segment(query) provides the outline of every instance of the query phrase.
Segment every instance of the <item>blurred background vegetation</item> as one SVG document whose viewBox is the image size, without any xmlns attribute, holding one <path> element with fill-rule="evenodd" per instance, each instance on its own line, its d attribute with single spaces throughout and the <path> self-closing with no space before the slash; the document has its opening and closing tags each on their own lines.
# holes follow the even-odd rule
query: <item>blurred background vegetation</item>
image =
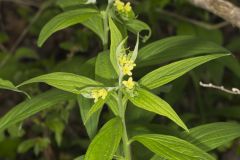
<svg viewBox="0 0 240 160">
<path fill-rule="evenodd" d="M 217 85 L 223 85 L 227 88 L 240 87 L 240 68 L 239 64 L 240 54 L 240 33 L 239 29 L 227 23 L 220 18 L 204 10 L 194 7 L 185 0 L 132 0 L 131 2 L 138 18 L 147 23 L 152 28 L 152 35 L 148 42 L 140 44 L 143 46 L 152 41 L 175 35 L 192 35 L 215 43 L 224 46 L 233 53 L 236 59 L 225 60 L 223 61 L 219 60 L 205 64 L 168 85 L 155 91 L 164 99 L 174 107 L 189 127 L 193 127 L 202 124 L 219 121 L 239 121 L 240 117 L 240 96 L 230 94 L 217 90 L 204 88 L 199 85 L 200 80 L 206 83 L 213 83 Z M 55 34 L 46 42 L 42 48 L 37 47 L 36 42 L 40 31 L 44 24 L 57 14 L 62 12 L 60 7 L 58 1 L 44 0 L 0 0 L 0 77 L 18 84 L 30 78 L 43 74 L 58 71 L 62 71 L 91 76 L 94 74 L 94 67 L 92 62 L 88 60 L 92 57 L 96 56 L 102 49 L 101 41 L 93 32 L 81 25 L 76 25 Z M 79 107 L 74 101 L 70 101 L 57 105 L 48 110 L 34 116 L 24 122 L 24 124 L 16 124 L 0 134 L 0 160 L 10 160 L 14 159 L 21 160 L 41 159 L 52 160 L 56 159 L 63 160 L 69 160 L 85 153 L 89 140 L 80 118 Z M 175 125 L 171 124 L 163 118 L 160 118 L 151 113 L 146 113 L 139 109 L 129 107 L 129 112 L 127 112 L 127 119 L 131 133 L 142 132 L 146 132 L 150 130 L 160 133 L 164 131 L 169 132 L 164 125 L 160 128 L 157 124 L 169 124 L 174 129 Z M 1 90 L 0 95 L 0 117 L 14 106 L 25 99 L 23 95 L 8 91 Z M 238 139 L 230 144 L 222 146 L 214 151 L 215 156 L 222 160 L 235 160 L 240 159 L 240 145 Z M 32 95 L 36 95 L 41 92 L 48 90 L 48 85 L 35 85 L 27 86 L 23 89 Z M 149 159 L 150 153 L 140 146 L 134 145 L 139 150 L 145 150 L 139 154 L 135 156 L 139 159 Z M 112 115 L 105 109 L 101 117 L 100 125 Z M 108 0 L 98 0 L 97 4 L 99 8 L 105 8 Z M 239 1 L 232 1 L 235 5 L 240 5 Z M 141 75 L 144 71 L 141 70 L 137 75 Z M 148 70 L 152 68 L 144 68 Z"/>
</svg>

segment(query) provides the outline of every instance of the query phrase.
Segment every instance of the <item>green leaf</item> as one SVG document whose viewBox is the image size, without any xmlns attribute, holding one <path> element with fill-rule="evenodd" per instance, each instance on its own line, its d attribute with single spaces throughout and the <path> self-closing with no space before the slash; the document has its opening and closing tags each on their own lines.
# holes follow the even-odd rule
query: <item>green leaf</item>
<svg viewBox="0 0 240 160">
<path fill-rule="evenodd" d="M 226 144 L 239 137 L 240 137 L 240 124 L 235 123 L 231 122 L 216 122 L 218 123 L 214 123 L 198 126 L 197 127 L 190 129 L 190 133 L 183 133 L 182 138 L 183 138 L 189 142 L 197 146 L 203 150 L 206 151 L 210 151 L 222 145 Z"/>
<path fill-rule="evenodd" d="M 119 30 L 111 18 L 109 18 L 109 22 L 110 32 L 111 37 L 110 54 L 110 59 L 113 66 L 116 72 L 119 73 L 118 65 L 117 61 L 117 57 L 118 58 L 116 54 L 117 48 L 121 42 L 122 42 L 123 38 L 120 31 Z"/>
<path fill-rule="evenodd" d="M 110 56 L 108 51 L 106 51 L 98 54 L 96 61 L 95 70 L 95 79 L 100 82 L 104 83 L 104 84 L 109 86 L 111 84 L 115 84 L 117 79 L 118 79 L 118 76 L 115 70 L 114 69 L 112 64 L 110 60 Z"/>
<path fill-rule="evenodd" d="M 65 8 L 66 8 L 78 5 L 86 4 L 91 3 L 95 3 L 96 0 L 58 0 L 56 3 L 57 5 L 64 9 Z"/>
<path fill-rule="evenodd" d="M 39 95 L 29 100 L 27 100 L 21 103 L 16 106 L 3 116 L 0 120 L 0 132 L 14 124 L 15 124 L 22 121 L 31 116 L 41 111 L 59 103 L 64 101 L 73 99 L 75 96 L 72 94 L 65 92 L 57 90 L 53 90 L 46 92 Z"/>
<path fill-rule="evenodd" d="M 80 94 L 82 89 L 86 87 L 101 86 L 101 83 L 95 81 L 86 77 L 70 73 L 60 72 L 56 72 L 48 74 L 47 74 L 36 77 L 26 81 L 20 84 L 19 86 L 21 86 L 32 83 L 37 83 L 42 82 L 62 90 L 70 92 L 77 94 Z"/>
<path fill-rule="evenodd" d="M 93 140 L 90 145 L 85 156 L 85 160 L 111 160 L 116 152 L 122 136 L 123 130 L 121 119 L 117 117 L 111 120 L 105 124 Z"/>
<path fill-rule="evenodd" d="M 186 59 L 172 63 L 159 68 L 149 73 L 140 79 L 139 83 L 143 86 L 148 87 L 146 88 L 153 89 L 159 87 L 165 84 L 170 82 L 196 67 L 211 60 L 221 57 L 226 56 L 226 54 L 214 54 L 210 55 L 202 56 L 191 58 Z"/>
<path fill-rule="evenodd" d="M 25 94 L 29 99 L 30 97 L 26 92 L 19 90 L 15 85 L 14 87 L 13 83 L 7 80 L 4 80 L 0 78 L 0 89 L 4 89 L 13 91 L 18 92 Z"/>
<path fill-rule="evenodd" d="M 150 150 L 159 156 L 160 156 L 167 159 L 176 160 L 214 160 L 214 158 L 205 152 L 188 142 L 178 138 L 171 136 L 164 135 L 150 134 L 145 134 L 147 135 L 142 135 L 133 137 L 133 140 L 140 142 Z"/>
<path fill-rule="evenodd" d="M 111 92 L 109 96 L 110 96 L 107 101 L 108 102 L 106 102 L 109 107 L 116 117 L 117 116 L 119 115 L 118 103 L 117 98 L 118 100 L 118 94 L 117 96 L 116 92 Z"/>
<path fill-rule="evenodd" d="M 103 44 L 107 41 L 105 38 L 104 32 L 103 19 L 101 15 L 99 14 L 97 15 L 96 15 L 92 17 L 91 17 L 87 20 L 82 23 L 85 26 L 91 30 L 96 34 L 98 35 L 101 40 Z"/>
<path fill-rule="evenodd" d="M 149 160 L 166 160 L 166 159 L 157 155 L 155 155 Z"/>
<path fill-rule="evenodd" d="M 140 67 L 151 65 L 154 65 L 175 60 L 182 58 L 194 56 L 198 55 L 215 54 L 226 54 L 231 53 L 226 49 L 224 48 L 219 46 L 214 43 L 204 40 L 191 36 L 175 36 L 173 37 L 167 38 L 151 43 L 139 50 L 139 53 L 137 61 L 137 66 Z"/>
<path fill-rule="evenodd" d="M 93 105 L 93 100 L 91 99 L 87 99 L 84 97 L 80 95 L 78 97 L 78 101 L 81 117 L 83 122 L 86 122 L 84 123 L 88 136 L 92 139 L 93 139 L 97 132 L 98 128 L 99 119 L 101 110 L 99 110 L 92 115 L 94 116 L 89 117 L 87 122 L 87 114 L 88 114 L 90 110 Z"/>
<path fill-rule="evenodd" d="M 60 30 L 64 29 L 68 27 L 76 24 L 81 23 L 93 16 L 95 16 L 100 13 L 95 9 L 86 8 L 82 8 L 82 9 L 73 10 L 62 13 L 56 16 L 47 23 L 43 28 L 40 33 L 38 40 L 38 46 L 42 46 L 45 41 L 54 33 Z"/>
<path fill-rule="evenodd" d="M 136 19 L 133 19 L 129 21 L 126 24 L 126 25 L 128 29 L 129 30 L 135 34 L 141 33 L 141 32 L 146 31 L 149 33 L 146 35 L 140 35 L 141 38 L 143 38 L 143 42 L 145 42 L 150 38 L 151 34 L 151 28 L 145 23 L 141 21 Z"/>
<path fill-rule="evenodd" d="M 107 97 L 104 99 L 101 98 L 95 103 L 94 104 L 89 111 L 86 116 L 85 122 L 83 123 L 86 123 L 92 115 L 101 109 L 102 109 L 102 108 L 109 97 L 109 94 L 111 93 L 108 93 Z"/>
<path fill-rule="evenodd" d="M 132 97 L 130 95 L 129 97 L 130 101 L 136 106 L 143 109 L 147 110 L 166 117 L 170 119 L 185 130 L 188 131 L 187 127 L 186 126 L 176 113 L 167 102 L 166 102 L 159 97 L 146 90 L 140 88 L 136 90 L 136 95 Z"/>
</svg>

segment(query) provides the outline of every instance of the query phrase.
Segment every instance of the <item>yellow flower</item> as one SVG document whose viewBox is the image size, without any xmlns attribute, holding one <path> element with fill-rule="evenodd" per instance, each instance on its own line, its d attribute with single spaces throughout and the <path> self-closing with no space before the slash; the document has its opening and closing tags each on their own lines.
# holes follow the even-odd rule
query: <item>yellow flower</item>
<svg viewBox="0 0 240 160">
<path fill-rule="evenodd" d="M 123 75 L 127 75 L 131 76 L 132 74 L 132 72 L 131 72 L 136 65 L 132 60 L 127 57 L 127 55 L 123 55 L 121 56 L 120 56 L 119 60 L 119 64 L 120 64 Z"/>
<path fill-rule="evenodd" d="M 122 55 L 121 57 L 120 55 L 119 62 L 120 66 L 124 66 L 125 63 L 126 65 L 127 61 L 127 55 Z"/>
<path fill-rule="evenodd" d="M 125 12 L 127 13 L 131 12 L 132 8 L 130 2 L 127 2 L 127 3 L 124 8 Z"/>
<path fill-rule="evenodd" d="M 132 74 L 132 72 L 133 68 L 137 65 L 133 63 L 128 63 L 126 64 L 122 67 L 122 69 L 123 75 L 127 75 L 131 76 Z"/>
<path fill-rule="evenodd" d="M 115 0 L 114 5 L 116 7 L 117 11 L 121 12 L 125 12 L 126 14 L 130 12 L 131 12 L 132 8 L 130 2 L 126 3 L 126 6 L 125 3 L 120 0 Z"/>
<path fill-rule="evenodd" d="M 114 6 L 116 7 L 118 11 L 122 11 L 126 8 L 124 8 L 124 3 L 119 0 L 115 0 Z"/>
<path fill-rule="evenodd" d="M 124 81 L 122 82 L 125 87 L 129 89 L 133 89 L 133 88 L 135 84 L 132 77 L 128 77 L 130 78 L 126 81 Z"/>
<path fill-rule="evenodd" d="M 102 88 L 104 89 L 96 89 L 92 90 L 91 96 L 92 96 L 93 99 L 94 97 L 94 103 L 96 103 L 99 99 L 100 98 L 105 99 L 108 93 L 106 89 Z"/>
</svg>

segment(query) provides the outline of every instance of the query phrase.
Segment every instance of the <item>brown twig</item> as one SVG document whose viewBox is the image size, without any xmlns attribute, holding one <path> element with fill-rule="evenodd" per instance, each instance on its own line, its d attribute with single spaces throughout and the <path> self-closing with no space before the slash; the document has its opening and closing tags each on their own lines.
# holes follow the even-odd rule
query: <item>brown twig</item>
<svg viewBox="0 0 240 160">
<path fill-rule="evenodd" d="M 211 83 L 206 84 L 202 82 L 198 83 L 200 84 L 200 86 L 207 88 L 212 88 L 217 89 L 230 94 L 240 95 L 240 89 L 236 88 L 232 88 L 231 90 L 229 89 L 227 89 L 223 86 L 218 86 Z"/>
<path fill-rule="evenodd" d="M 230 23 L 225 21 L 217 24 L 211 24 L 199 21 L 185 17 L 172 12 L 167 11 L 165 10 L 157 9 L 157 12 L 161 13 L 163 15 L 169 16 L 179 20 L 187 22 L 198 26 L 202 27 L 206 29 L 212 30 L 221 28 L 227 26 L 225 25 L 230 25 L 228 24 Z"/>
<path fill-rule="evenodd" d="M 230 2 L 225 0 L 188 0 L 189 2 L 197 7 L 199 7 L 208 11 L 222 18 L 226 21 L 230 23 L 234 26 L 238 26 L 236 27 L 240 28 L 240 8 L 236 6 Z"/>
</svg>

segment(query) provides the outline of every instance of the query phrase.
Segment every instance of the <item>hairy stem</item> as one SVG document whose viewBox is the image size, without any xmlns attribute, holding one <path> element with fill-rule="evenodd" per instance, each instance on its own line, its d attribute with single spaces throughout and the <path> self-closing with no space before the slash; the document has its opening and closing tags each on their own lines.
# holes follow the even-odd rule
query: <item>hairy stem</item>
<svg viewBox="0 0 240 160">
<path fill-rule="evenodd" d="M 122 88 L 122 77 L 120 74 L 119 79 L 119 83 L 118 100 L 118 104 L 119 112 L 123 125 L 123 134 L 122 138 L 123 144 L 123 150 L 125 158 L 125 160 L 131 160 L 131 150 L 128 137 L 127 132 L 126 124 L 125 119 L 125 107 L 123 103 L 123 96 L 121 88 Z"/>
</svg>

